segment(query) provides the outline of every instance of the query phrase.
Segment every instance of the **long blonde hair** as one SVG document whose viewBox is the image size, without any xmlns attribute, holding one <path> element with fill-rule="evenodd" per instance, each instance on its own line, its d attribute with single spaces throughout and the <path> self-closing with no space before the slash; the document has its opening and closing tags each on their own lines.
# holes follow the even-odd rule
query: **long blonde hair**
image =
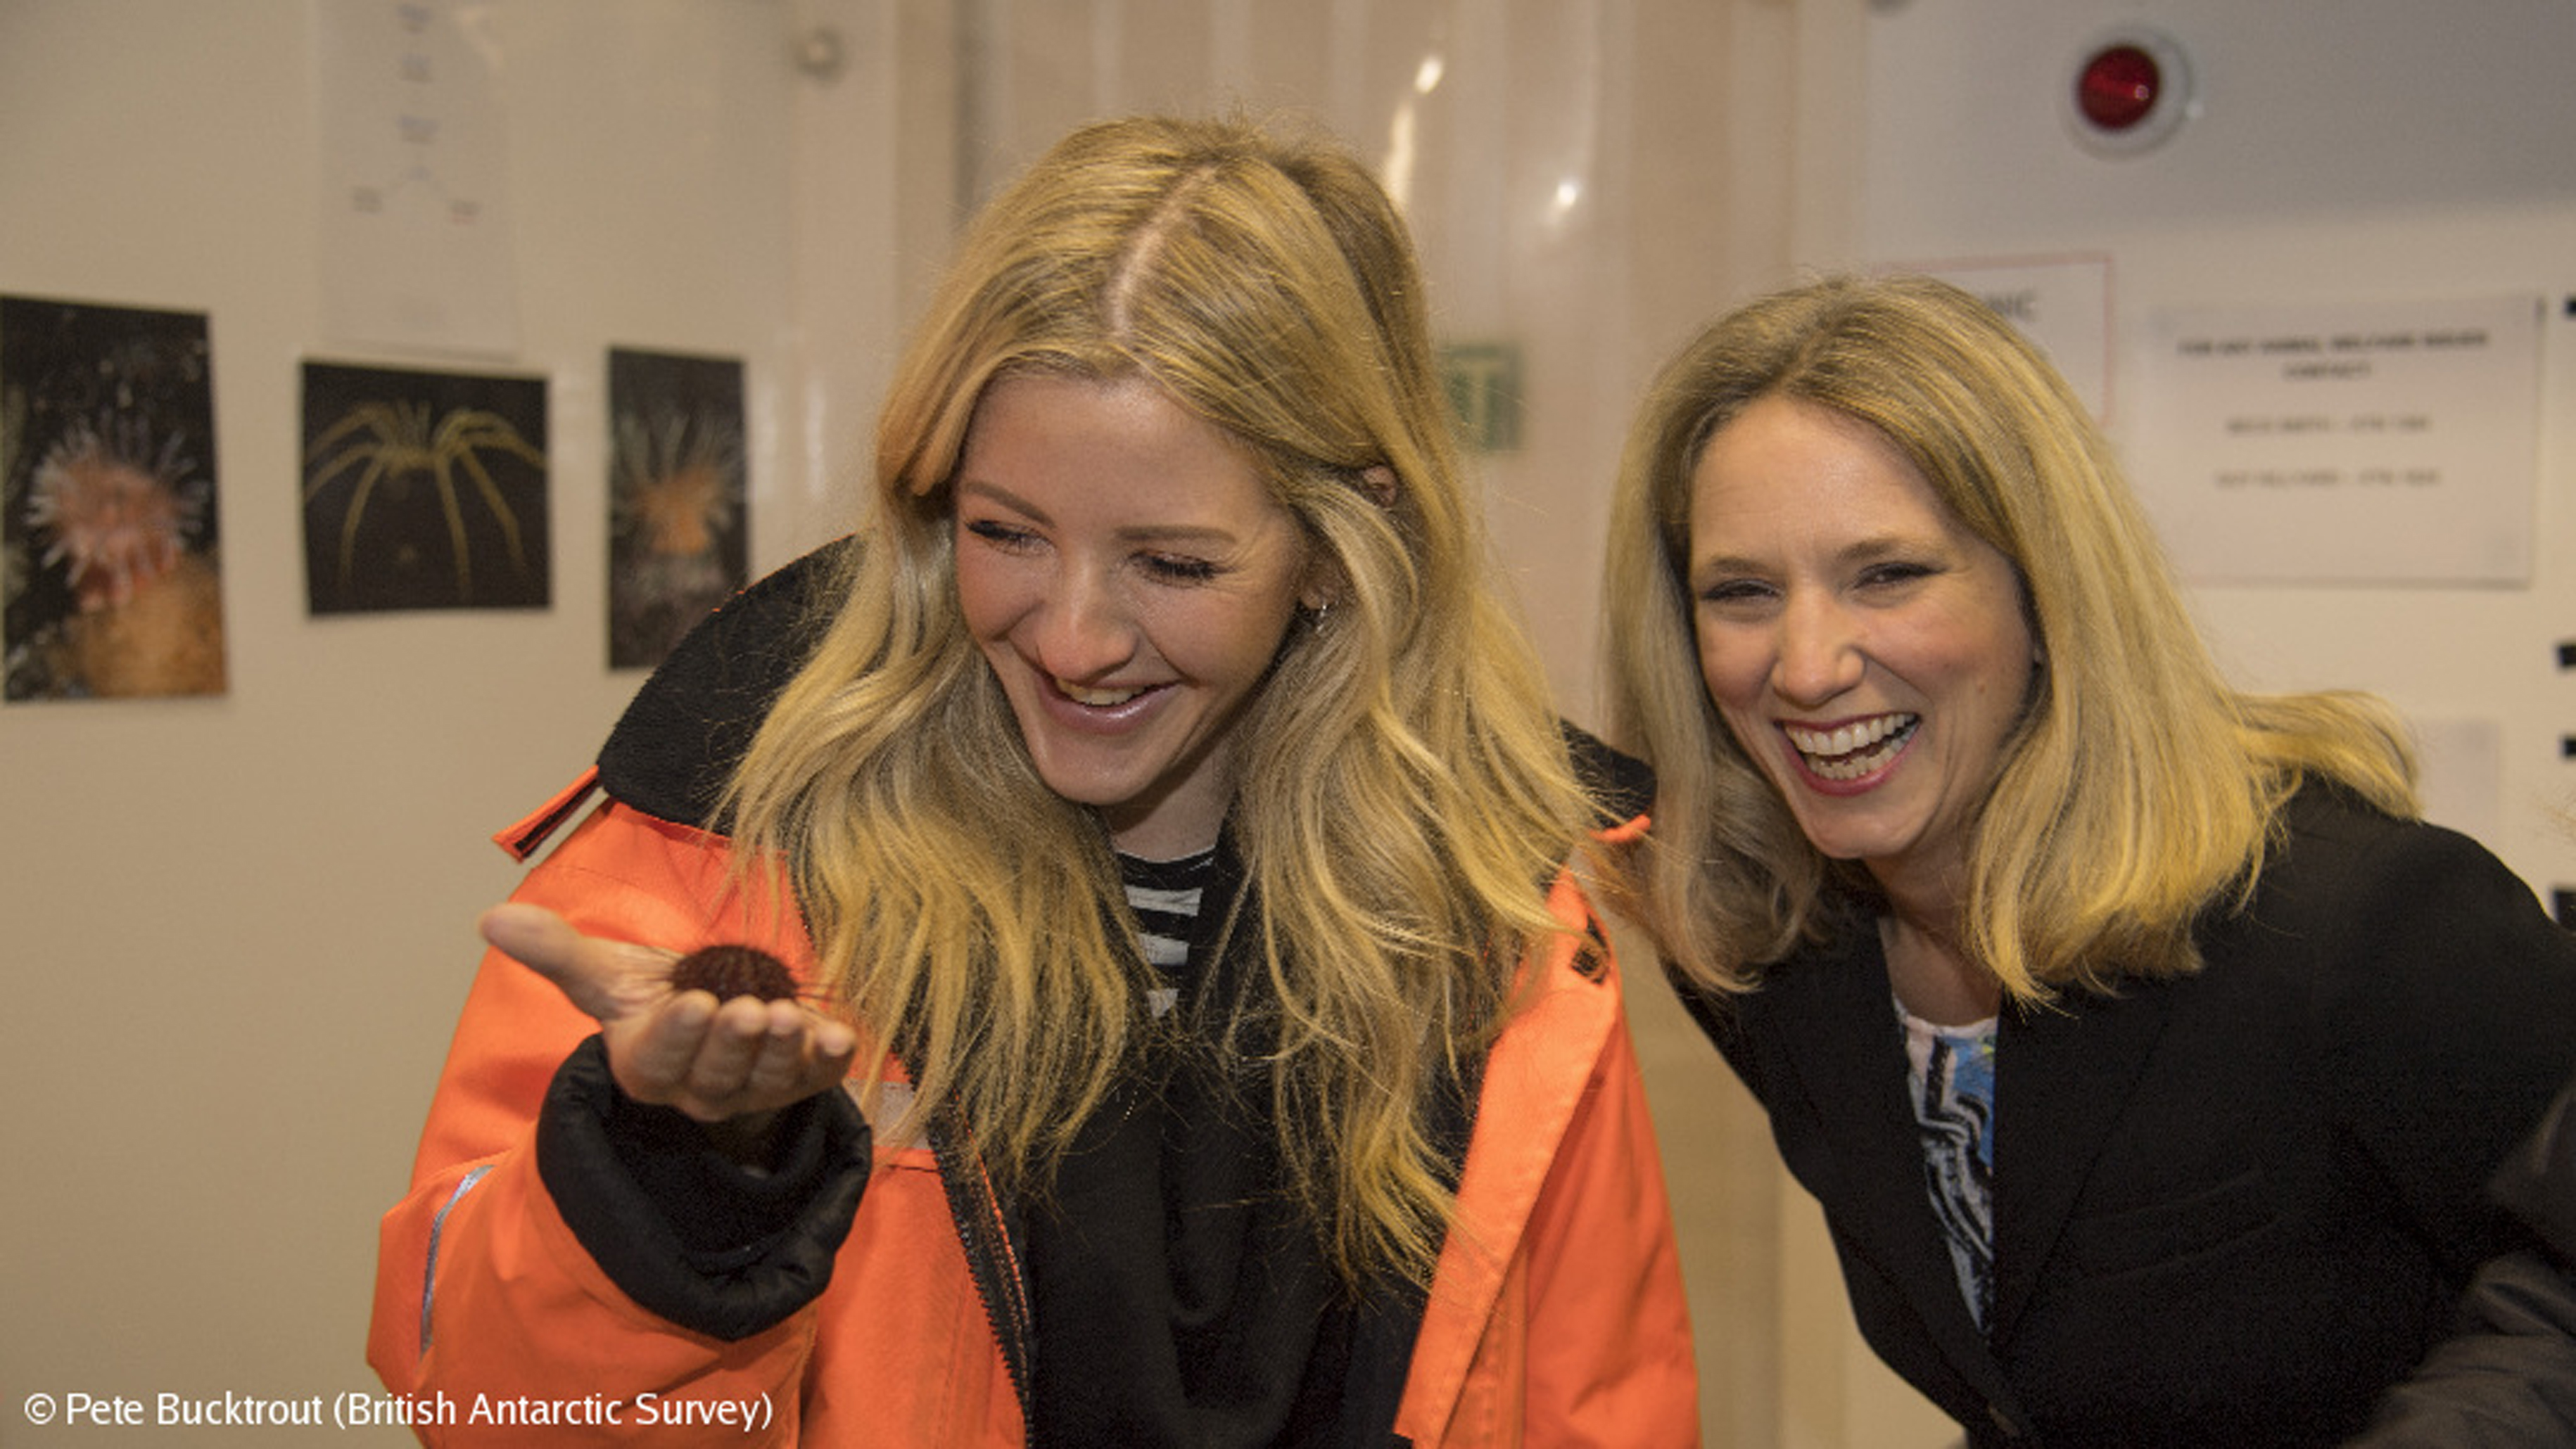
<svg viewBox="0 0 2576 1449">
<path fill-rule="evenodd" d="M 788 861 L 833 992 L 918 1072 L 915 1118 L 953 1102 L 998 1178 L 1033 1188 L 1142 1046 L 1132 928 L 1103 826 L 1040 782 L 1001 690 L 961 623 L 954 576 L 952 478 L 978 398 L 997 378 L 1030 372 L 1098 379 L 1143 376 L 1244 443 L 1338 587 L 1325 623 L 1293 625 L 1269 676 L 1236 722 L 1237 789 L 1228 829 L 1260 908 L 1250 946 L 1279 1013 L 1269 1074 L 1281 1161 L 1330 1259 L 1350 1282 L 1387 1267 L 1426 1281 L 1452 1208 L 1439 1095 L 1463 1080 L 1503 1019 L 1517 961 L 1555 927 L 1539 888 L 1580 843 L 1583 811 L 1535 658 L 1498 597 L 1432 365 L 1422 292 L 1402 222 L 1366 170 L 1339 148 L 1225 123 L 1138 119 L 1087 127 L 1061 142 L 980 216 L 900 366 L 880 423 L 874 503 L 817 653 L 782 696 L 733 782 L 729 803 L 741 842 Z"/>
<path fill-rule="evenodd" d="M 1693 472 L 1708 440 L 1762 396 L 1791 396 L 1870 424 L 1910 459 L 1954 516 L 2014 564 L 2045 661 L 1972 832 L 1960 930 L 1969 951 L 2018 1000 L 2196 969 L 2193 918 L 2230 893 L 2251 890 L 2286 798 L 2311 776 L 2338 782 L 2391 814 L 2414 814 L 2412 761 L 2401 724 L 2378 702 L 2349 694 L 2254 696 L 2229 688 L 2194 626 L 2152 531 L 2085 407 L 2021 334 L 1972 296 L 1933 278 L 1828 279 L 1770 296 L 1719 320 L 1666 365 L 1629 435 L 1613 512 L 1606 606 L 1615 740 L 1658 771 L 1654 844 L 1628 858 L 1628 896 L 1676 967 L 1715 989 L 1741 989 L 1820 927 L 1819 911 L 1837 870 L 1809 845 L 1784 802 L 1725 727 L 1700 680 L 1687 576 Z"/>
</svg>

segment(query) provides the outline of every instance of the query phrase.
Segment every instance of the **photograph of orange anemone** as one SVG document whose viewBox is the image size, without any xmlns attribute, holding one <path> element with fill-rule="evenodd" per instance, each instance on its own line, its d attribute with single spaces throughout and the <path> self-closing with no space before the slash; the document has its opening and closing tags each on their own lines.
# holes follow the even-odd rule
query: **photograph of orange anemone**
<svg viewBox="0 0 2576 1449">
<path fill-rule="evenodd" d="M 221 581 L 209 334 L 204 314 L 0 296 L 0 669 L 8 701 L 218 695 L 228 686 Z"/>
<path fill-rule="evenodd" d="M 749 530 L 743 366 L 735 359 L 618 348 L 609 353 L 609 664 L 614 669 L 657 665 L 688 629 L 747 583 Z"/>
</svg>

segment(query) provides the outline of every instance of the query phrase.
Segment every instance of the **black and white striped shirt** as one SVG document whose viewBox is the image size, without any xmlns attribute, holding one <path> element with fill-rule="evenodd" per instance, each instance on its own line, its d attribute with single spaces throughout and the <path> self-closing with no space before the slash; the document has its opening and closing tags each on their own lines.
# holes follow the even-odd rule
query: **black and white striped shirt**
<svg viewBox="0 0 2576 1449">
<path fill-rule="evenodd" d="M 1171 1010 L 1191 976 L 1191 942 L 1215 872 L 1216 849 L 1210 849 L 1172 861 L 1152 861 L 1122 854 L 1118 858 L 1126 897 L 1139 922 L 1139 944 L 1145 961 L 1163 977 L 1165 984 L 1149 989 L 1147 999 L 1152 1015 L 1159 1018 Z"/>
</svg>

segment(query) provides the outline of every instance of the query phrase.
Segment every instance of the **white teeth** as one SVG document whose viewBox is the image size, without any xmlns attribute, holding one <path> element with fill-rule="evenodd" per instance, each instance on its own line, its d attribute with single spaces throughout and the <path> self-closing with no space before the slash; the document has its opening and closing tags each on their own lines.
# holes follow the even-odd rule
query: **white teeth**
<svg viewBox="0 0 2576 1449">
<path fill-rule="evenodd" d="M 1914 723 L 1917 717 L 1907 714 L 1890 714 L 1824 731 L 1792 725 L 1783 728 L 1793 745 L 1805 754 L 1830 756 L 1846 754 L 1874 743 Z"/>
<path fill-rule="evenodd" d="M 1122 704 L 1144 693 L 1142 688 L 1120 689 L 1103 689 L 1080 686 L 1058 678 L 1054 684 L 1065 696 L 1082 705 L 1094 707 L 1107 707 Z"/>
<path fill-rule="evenodd" d="M 1919 722 L 1919 715 L 1890 714 L 1824 731 L 1796 726 L 1784 726 L 1784 733 L 1814 773 L 1828 780 L 1856 780 L 1883 766 L 1901 748 Z"/>
</svg>

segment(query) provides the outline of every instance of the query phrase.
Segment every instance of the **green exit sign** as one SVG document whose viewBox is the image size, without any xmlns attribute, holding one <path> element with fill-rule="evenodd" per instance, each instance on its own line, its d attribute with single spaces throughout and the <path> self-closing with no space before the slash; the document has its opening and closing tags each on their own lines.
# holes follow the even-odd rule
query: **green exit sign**
<svg viewBox="0 0 2576 1449">
<path fill-rule="evenodd" d="M 1521 434 L 1522 372 L 1520 348 L 1510 343 L 1460 343 L 1440 346 L 1439 363 L 1446 395 L 1460 426 L 1463 443 L 1480 452 L 1504 452 L 1518 448 Z"/>
</svg>

